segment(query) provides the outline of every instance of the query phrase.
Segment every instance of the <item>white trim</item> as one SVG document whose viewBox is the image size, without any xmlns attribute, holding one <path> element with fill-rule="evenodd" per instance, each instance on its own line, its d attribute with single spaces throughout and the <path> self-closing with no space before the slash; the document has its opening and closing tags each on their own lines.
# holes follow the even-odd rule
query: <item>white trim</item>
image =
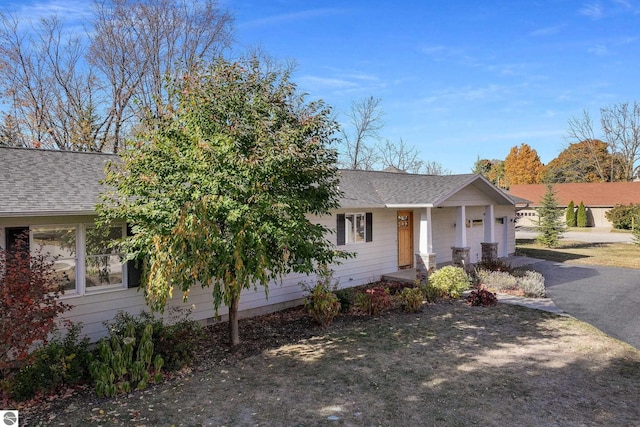
<svg viewBox="0 0 640 427">
<path fill-rule="evenodd" d="M 427 208 L 431 208 L 435 206 L 431 203 L 426 203 L 421 204 L 389 204 L 385 205 L 386 208 L 395 209 L 406 209 Z"/>
</svg>

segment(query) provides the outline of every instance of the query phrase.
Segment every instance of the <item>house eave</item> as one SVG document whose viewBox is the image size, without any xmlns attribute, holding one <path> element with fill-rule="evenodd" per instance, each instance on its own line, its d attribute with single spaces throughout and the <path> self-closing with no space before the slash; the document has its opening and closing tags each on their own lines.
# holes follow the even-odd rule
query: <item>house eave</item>
<svg viewBox="0 0 640 427">
<path fill-rule="evenodd" d="M 77 211 L 48 211 L 8 212 L 0 212 L 0 218 L 33 217 L 42 217 L 65 216 L 92 216 L 96 215 L 95 210 L 89 210 Z"/>
<path fill-rule="evenodd" d="M 422 203 L 418 204 L 388 204 L 384 206 L 387 208 L 395 208 L 393 209 L 402 208 L 432 208 L 435 206 L 431 203 Z"/>
</svg>

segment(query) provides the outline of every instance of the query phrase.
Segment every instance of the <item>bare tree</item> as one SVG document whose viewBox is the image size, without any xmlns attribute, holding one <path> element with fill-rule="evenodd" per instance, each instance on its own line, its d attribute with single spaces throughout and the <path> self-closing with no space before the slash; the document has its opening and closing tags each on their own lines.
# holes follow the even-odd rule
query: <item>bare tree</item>
<svg viewBox="0 0 640 427">
<path fill-rule="evenodd" d="M 636 101 L 631 105 L 628 103 L 620 103 L 601 109 L 601 125 L 606 141 L 611 147 L 613 156 L 620 160 L 622 167 L 622 175 L 626 180 L 630 180 L 637 175 L 640 167 L 637 163 L 640 159 L 640 106 Z"/>
<path fill-rule="evenodd" d="M 372 96 L 352 103 L 351 110 L 347 113 L 348 127 L 342 126 L 341 156 L 340 163 L 342 167 L 354 169 L 363 169 L 368 170 L 373 169 L 377 161 L 377 151 L 376 147 L 367 144 L 368 140 L 380 138 L 378 132 L 383 126 L 383 112 L 380 107 L 381 99 Z"/>
<path fill-rule="evenodd" d="M 399 143 L 395 144 L 388 140 L 385 141 L 385 143 L 378 146 L 378 150 L 380 154 L 380 161 L 382 165 L 382 168 L 393 167 L 409 173 L 419 173 L 424 163 L 419 157 L 420 154 L 417 148 L 413 146 L 408 146 L 401 138 Z"/>
<path fill-rule="evenodd" d="M 452 171 L 443 167 L 441 163 L 431 160 L 433 161 L 425 161 L 421 173 L 429 175 L 451 175 Z"/>
<path fill-rule="evenodd" d="M 86 34 L 73 35 L 56 16 L 42 19 L 35 25 L 25 26 L 18 18 L 4 15 L 0 16 L 0 96 L 8 107 L 4 114 L 12 117 L 25 145 L 49 148 L 100 151 L 118 151 L 142 117 L 162 117 L 166 106 L 171 105 L 171 98 L 164 88 L 165 79 L 175 79 L 195 64 L 215 58 L 230 42 L 231 18 L 228 12 L 219 8 L 217 0 L 101 0 L 95 5 L 93 18 L 88 22 Z"/>
<path fill-rule="evenodd" d="M 590 117 L 588 111 L 584 110 L 581 118 L 573 117 L 569 118 L 569 128 L 567 132 L 566 139 L 574 143 L 584 143 L 588 157 L 587 161 L 593 165 L 595 171 L 602 182 L 610 181 L 614 181 L 614 167 L 613 163 L 609 165 L 602 164 L 601 160 L 602 156 L 600 155 L 599 144 L 600 140 L 594 136 L 593 122 Z M 611 147 L 608 142 L 609 150 Z"/>
</svg>

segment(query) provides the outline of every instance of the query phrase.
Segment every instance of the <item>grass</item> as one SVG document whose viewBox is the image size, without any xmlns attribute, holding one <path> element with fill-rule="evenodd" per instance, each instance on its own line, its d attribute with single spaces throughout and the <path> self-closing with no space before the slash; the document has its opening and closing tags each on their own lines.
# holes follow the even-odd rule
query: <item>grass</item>
<svg viewBox="0 0 640 427">
<path fill-rule="evenodd" d="M 600 265 L 627 268 L 640 269 L 640 246 L 627 243 L 590 243 L 573 241 L 561 240 L 558 246 L 554 248 L 547 248 L 536 243 L 534 239 L 518 239 L 516 242 L 516 250 L 517 254 L 536 258 L 565 263 L 565 262 L 586 265 Z"/>
<path fill-rule="evenodd" d="M 525 426 L 554 425 L 635 425 L 640 417 L 637 397 L 640 393 L 640 352 L 577 320 L 506 304 L 490 308 L 466 306 L 461 300 L 426 306 L 420 314 L 389 313 L 356 321 L 340 317 L 326 330 L 318 329 L 316 335 L 268 349 L 252 357 L 187 373 L 183 377 L 119 398 L 69 404 L 60 411 L 44 411 L 44 425 L 156 425 L 195 426 L 208 425 L 315 426 L 479 425 L 488 426 L 516 425 Z"/>
</svg>

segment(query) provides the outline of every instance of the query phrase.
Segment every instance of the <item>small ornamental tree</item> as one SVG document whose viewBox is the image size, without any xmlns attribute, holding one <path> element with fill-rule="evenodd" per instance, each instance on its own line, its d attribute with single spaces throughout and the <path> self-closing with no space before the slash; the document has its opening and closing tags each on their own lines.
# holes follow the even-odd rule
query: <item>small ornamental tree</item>
<svg viewBox="0 0 640 427">
<path fill-rule="evenodd" d="M 558 207 L 558 203 L 556 199 L 552 184 L 546 184 L 546 191 L 541 200 L 541 205 L 537 210 L 539 220 L 537 228 L 538 234 L 536 238 L 537 242 L 547 247 L 553 247 L 557 246 L 561 233 L 566 229 L 562 223 L 562 210 Z"/>
<path fill-rule="evenodd" d="M 586 208 L 583 202 L 581 202 L 578 208 L 576 218 L 577 226 L 580 227 L 587 227 L 588 223 L 588 220 Z"/>
<path fill-rule="evenodd" d="M 27 363 L 32 352 L 37 345 L 44 345 L 55 328 L 57 317 L 72 307 L 59 301 L 59 297 L 64 291 L 54 275 L 53 260 L 37 250 L 30 254 L 26 235 L 24 239 L 17 239 L 15 245 L 9 250 L 0 249 L 0 379 L 6 376 L 11 369 L 15 369 Z"/>
<path fill-rule="evenodd" d="M 577 223 L 576 218 L 575 206 L 573 200 L 571 200 L 568 205 L 566 211 L 566 223 L 567 227 L 576 227 Z"/>
<path fill-rule="evenodd" d="M 338 128 L 329 108 L 321 101 L 307 103 L 290 80 L 290 69 L 269 69 L 255 56 L 234 63 L 221 59 L 206 68 L 195 69 L 169 88 L 178 103 L 165 109 L 172 114 L 146 126 L 149 131 L 138 137 L 136 149 L 121 153 L 122 163 L 113 162 L 107 170 L 106 183 L 112 190 L 103 196 L 103 203 L 98 208 L 101 224 L 126 219 L 134 232 L 121 243 L 130 259 L 144 259 L 142 279 L 147 302 L 153 310 L 163 310 L 174 289 L 182 291 L 185 301 L 191 286 L 211 287 L 215 312 L 224 304 L 229 309 L 230 345 L 239 344 L 238 312 L 241 290 L 263 285 L 266 294 L 270 282 L 290 272 L 312 273 L 317 264 L 329 264 L 344 256 L 326 238 L 330 230 L 326 226 L 309 221 L 309 215 L 326 215 L 340 204 L 335 150 L 329 149 Z"/>
</svg>

